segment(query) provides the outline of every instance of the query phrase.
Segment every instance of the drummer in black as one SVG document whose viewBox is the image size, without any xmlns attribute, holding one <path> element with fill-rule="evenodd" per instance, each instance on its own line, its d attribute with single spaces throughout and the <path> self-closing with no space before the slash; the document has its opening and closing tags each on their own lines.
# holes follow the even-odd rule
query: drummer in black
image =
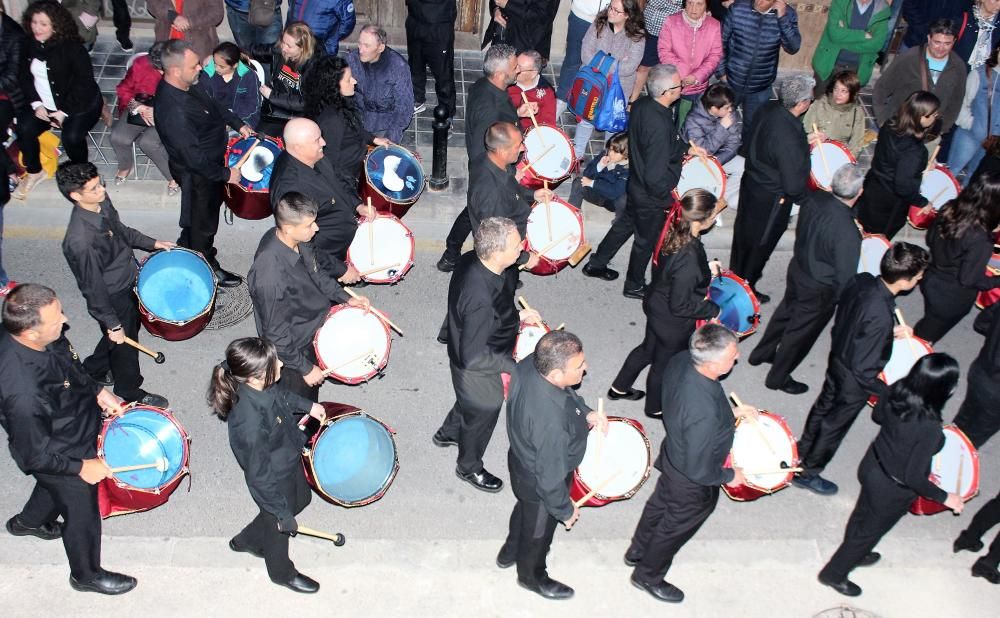
<svg viewBox="0 0 1000 618">
<path fill-rule="evenodd" d="M 882 556 L 873 550 L 878 543 L 908 511 L 915 498 L 920 496 L 943 504 L 958 514 L 964 509 L 964 502 L 957 493 L 947 492 L 929 480 L 932 458 L 944 445 L 941 411 L 957 385 L 959 373 L 958 363 L 946 354 L 934 353 L 920 358 L 907 376 L 893 384 L 886 396 L 881 397 L 873 412 L 873 420 L 882 427 L 868 450 L 858 469 L 861 491 L 854 509 L 848 521 L 843 542 L 818 575 L 819 582 L 846 596 L 859 596 L 863 590 L 847 578 L 854 567 L 874 565 Z"/>
<path fill-rule="evenodd" d="M 110 468 L 96 455 L 97 439 L 102 427 L 101 411 L 118 416 L 122 412 L 117 398 L 90 378 L 69 341 L 62 335 L 66 319 L 54 290 L 31 283 L 17 286 L 7 297 L 2 310 L 3 332 L 0 336 L 0 422 L 7 434 L 12 457 L 22 472 L 34 476 L 36 485 L 23 510 L 6 521 L 6 530 L 14 536 L 34 536 L 44 540 L 62 539 L 70 566 L 70 586 L 77 590 L 111 594 L 122 594 L 134 588 L 137 582 L 133 577 L 104 570 L 101 566 L 101 520 L 97 497 L 97 484 L 111 475 Z"/>
<path fill-rule="evenodd" d="M 96 382 L 114 385 L 115 394 L 126 400 L 163 408 L 169 406 L 167 398 L 143 390 L 137 349 L 125 343 L 126 336 L 136 342 L 139 338 L 140 322 L 138 302 L 134 289 L 138 274 L 133 248 L 149 251 L 170 249 L 176 246 L 173 242 L 155 240 L 123 223 L 106 192 L 103 180 L 94 164 L 66 162 L 58 167 L 56 179 L 60 192 L 76 207 L 72 210 L 62 245 L 63 253 L 85 299 L 88 311 L 101 328 L 101 338 L 92 355 L 82 365 Z"/>
<path fill-rule="evenodd" d="M 316 233 L 317 204 L 300 193 L 287 193 L 276 203 L 274 210 L 276 226 L 264 234 L 247 277 L 258 335 L 274 343 L 283 365 L 281 372 L 283 387 L 314 402 L 318 401 L 319 389 L 325 378 L 317 363 L 313 346 L 314 335 L 324 322 L 331 305 L 345 302 L 349 305 L 368 309 L 371 303 L 364 297 L 350 298 L 329 274 L 325 259 L 310 242 Z"/>
<path fill-rule="evenodd" d="M 712 228 L 721 206 L 712 194 L 702 189 L 692 189 L 685 193 L 675 210 L 672 224 L 665 237 L 658 259 L 654 261 L 652 280 L 643 302 L 643 309 L 647 317 L 644 340 L 630 352 L 607 393 L 611 399 L 640 399 L 644 393 L 631 387 L 643 368 L 651 364 L 646 383 L 648 395 L 645 402 L 645 414 L 655 419 L 661 416 L 663 373 L 667 364 L 674 355 L 686 349 L 697 320 L 708 320 L 719 315 L 719 307 L 706 297 L 712 274 L 700 236 Z"/>
<path fill-rule="evenodd" d="M 222 268 L 217 260 L 214 240 L 217 230 L 225 183 L 238 183 L 240 171 L 226 167 L 225 155 L 228 138 L 227 125 L 245 137 L 253 135 L 253 129 L 232 112 L 220 106 L 197 82 L 202 67 L 189 42 L 175 38 L 166 43 L 162 55 L 164 75 L 157 88 L 154 100 L 154 112 L 157 132 L 168 153 L 171 173 L 182 187 L 179 245 L 200 252 L 212 266 L 220 287 L 234 287 L 242 283 L 240 277 Z"/>
<path fill-rule="evenodd" d="M 664 374 L 662 410 L 666 436 L 655 464 L 662 474 L 645 506 L 624 559 L 626 565 L 634 567 L 631 583 L 661 601 L 677 603 L 684 599 L 681 589 L 663 580 L 676 554 L 694 535 L 715 509 L 721 484 L 736 486 L 744 483 L 743 470 L 722 467 L 733 445 L 735 416 L 756 417 L 756 410 L 748 406 L 732 408 L 719 381 L 731 371 L 739 355 L 736 335 L 720 324 L 708 323 L 691 335 L 689 347 L 672 358 Z"/>
<path fill-rule="evenodd" d="M 583 460 L 590 426 L 606 434 L 608 426 L 607 416 L 591 409 L 573 389 L 580 383 L 587 368 L 582 343 L 576 335 L 563 331 L 550 331 L 539 340 L 534 352 L 517 364 L 511 379 L 511 387 L 507 410 L 507 429 L 511 444 L 508 459 L 512 488 L 517 500 L 510 519 L 509 534 L 495 561 L 500 568 L 508 568 L 516 564 L 519 585 L 546 598 L 563 599 L 573 596 L 573 589 L 549 577 L 546 568 L 546 559 L 557 523 L 562 521 L 569 530 L 580 516 L 580 510 L 571 501 L 569 486 L 573 473 Z"/>
<path fill-rule="evenodd" d="M 855 275 L 840 296 L 831 335 L 831 348 L 823 386 L 807 417 L 804 430 L 798 442 L 798 451 L 803 471 L 793 479 L 793 484 L 821 495 L 833 495 L 839 490 L 836 484 L 819 475 L 833 457 L 857 416 L 871 396 L 886 397 L 889 389 L 878 376 L 890 359 L 894 338 L 912 337 L 912 328 L 894 324 L 895 296 L 913 289 L 921 279 L 929 261 L 926 249 L 904 242 L 896 242 L 886 251 L 880 263 L 881 277 L 875 277 L 866 272 Z"/>
<path fill-rule="evenodd" d="M 295 192 L 305 195 L 318 204 L 319 209 L 316 221 L 319 230 L 312 241 L 315 248 L 325 254 L 331 267 L 330 275 L 346 285 L 356 283 L 360 278 L 356 269 L 346 263 L 346 255 L 358 227 L 356 215 L 363 210 L 355 190 L 347 185 L 333 167 L 332 159 L 323 155 L 325 143 L 317 123 L 304 118 L 296 118 L 288 121 L 284 128 L 283 141 L 286 149 L 276 159 L 272 173 L 269 193 L 272 209 L 286 193 Z"/>
<path fill-rule="evenodd" d="M 503 482 L 484 468 L 483 457 L 497 422 L 505 394 L 502 373 L 511 374 L 514 368 L 513 352 L 519 321 L 541 321 L 534 310 L 515 310 L 513 290 L 505 285 L 504 273 L 521 255 L 521 237 L 514 222 L 505 217 L 490 217 L 481 222 L 474 237 L 475 249 L 462 256 L 449 284 L 446 326 L 449 362 L 456 401 L 432 439 L 438 447 L 459 446 L 456 475 L 478 489 L 493 493 L 502 490 Z"/>
<path fill-rule="evenodd" d="M 994 231 L 1000 223 L 1000 173 L 986 173 L 979 176 L 956 197 L 942 207 L 927 233 L 927 242 L 932 258 L 926 276 L 921 283 L 925 314 L 914 326 L 915 335 L 931 342 L 937 342 L 964 318 L 972 308 L 978 293 L 1000 287 L 1000 277 L 989 276 L 985 270 L 994 251 Z"/>
<path fill-rule="evenodd" d="M 227 423 L 231 448 L 242 470 L 250 494 L 260 511 L 253 521 L 229 542 L 230 549 L 263 558 L 270 580 L 300 593 L 313 593 L 319 591 L 319 583 L 297 571 L 288 555 L 289 535 L 295 535 L 298 528 L 295 518 L 311 501 L 311 491 L 302 470 L 302 450 L 308 438 L 296 423 L 296 417 L 308 414 L 321 421 L 326 417 L 323 407 L 283 388 L 280 371 L 281 365 L 274 344 L 259 338 L 243 338 L 231 342 L 227 348 L 225 361 L 213 369 L 207 400 L 216 415 Z"/>
<path fill-rule="evenodd" d="M 852 210 L 862 192 L 863 176 L 856 166 L 848 164 L 835 171 L 831 183 L 831 192 L 820 190 L 811 193 L 802 204 L 796 231 L 794 250 L 787 272 L 785 295 L 767 326 L 763 337 L 748 359 L 751 366 L 772 363 L 764 385 L 793 395 L 805 393 L 809 386 L 793 379 L 791 374 L 805 358 L 833 315 L 840 294 L 857 271 L 861 242 L 861 237 Z"/>
<path fill-rule="evenodd" d="M 966 397 L 952 422 L 962 430 L 977 449 L 981 448 L 1000 428 L 1000 408 L 997 404 L 1000 400 L 1000 303 L 996 303 L 983 310 L 976 318 L 973 325 L 975 331 L 986 338 L 978 355 L 968 370 Z"/>
</svg>

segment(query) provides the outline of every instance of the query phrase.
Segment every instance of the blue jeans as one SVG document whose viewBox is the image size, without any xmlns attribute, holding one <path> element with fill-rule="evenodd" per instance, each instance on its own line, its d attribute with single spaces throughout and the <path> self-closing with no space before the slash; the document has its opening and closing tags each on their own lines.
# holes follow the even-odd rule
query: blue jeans
<svg viewBox="0 0 1000 618">
<path fill-rule="evenodd" d="M 947 164 L 952 173 L 957 176 L 964 171 L 966 175 L 961 181 L 963 186 L 967 185 L 969 180 L 983 158 L 985 154 L 982 143 L 986 135 L 979 136 L 972 131 L 956 126 L 953 132 L 950 149 L 947 160 Z"/>
<path fill-rule="evenodd" d="M 590 26 L 590 23 L 570 12 L 568 18 L 567 39 L 565 56 L 560 71 L 557 92 L 557 98 L 566 101 L 576 75 L 583 63 L 581 56 L 582 43 L 585 35 Z"/>
<path fill-rule="evenodd" d="M 758 92 L 750 93 L 735 91 L 735 97 L 734 106 L 738 105 L 742 107 L 742 117 L 743 121 L 742 138 L 742 145 L 745 149 L 749 144 L 749 140 L 752 133 L 753 118 L 757 110 L 771 99 L 772 93 L 772 88 L 770 86 Z"/>
<path fill-rule="evenodd" d="M 276 5 L 275 17 L 270 26 L 264 28 L 251 25 L 248 21 L 248 14 L 237 11 L 226 4 L 227 19 L 237 44 L 244 51 L 248 53 L 252 46 L 261 44 L 272 45 L 276 43 L 282 30 L 282 18 L 280 5 Z"/>
</svg>

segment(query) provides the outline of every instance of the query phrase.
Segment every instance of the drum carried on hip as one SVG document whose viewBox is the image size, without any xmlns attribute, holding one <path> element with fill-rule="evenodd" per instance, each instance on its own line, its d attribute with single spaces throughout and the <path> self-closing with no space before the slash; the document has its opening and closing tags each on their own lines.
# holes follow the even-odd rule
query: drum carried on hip
<svg viewBox="0 0 1000 618">
<path fill-rule="evenodd" d="M 858 265 L 857 273 L 867 272 L 877 277 L 880 276 L 880 266 L 881 260 L 886 251 L 891 247 L 891 243 L 884 235 L 876 234 L 863 233 Z"/>
<path fill-rule="evenodd" d="M 533 205 L 528 220 L 525 242 L 527 249 L 539 254 L 541 260 L 529 271 L 537 275 L 547 275 L 556 274 L 568 265 L 576 266 L 587 254 L 591 248 L 585 241 L 583 220 L 579 210 L 557 196 L 553 196 L 549 203 L 538 202 Z"/>
<path fill-rule="evenodd" d="M 1000 300 L 1000 288 L 995 288 L 979 292 L 976 299 L 976 306 L 981 309 L 985 309 Z M 995 277 L 1000 276 L 1000 248 L 995 247 L 994 252 L 986 267 L 986 274 L 991 277 Z"/>
<path fill-rule="evenodd" d="M 395 283 L 402 279 L 414 264 L 415 242 L 411 230 L 396 217 L 389 214 L 377 214 L 374 219 L 365 218 L 360 223 L 347 253 L 347 262 L 356 269 L 364 280 L 373 283 Z"/>
<path fill-rule="evenodd" d="M 811 190 L 819 190 L 830 191 L 833 175 L 844 165 L 857 163 L 856 159 L 844 143 L 829 139 L 818 143 L 813 143 L 810 148 L 810 158 L 811 170 L 808 185 Z"/>
<path fill-rule="evenodd" d="M 760 304 L 755 294 L 745 280 L 730 271 L 724 271 L 718 276 L 712 278 L 708 291 L 708 299 L 720 307 L 720 311 L 717 320 L 741 338 L 748 336 L 756 331 L 760 321 Z M 698 320 L 695 327 L 702 327 L 708 320 Z"/>
<path fill-rule="evenodd" d="M 324 371 L 324 375 L 348 384 L 357 384 L 370 379 L 380 373 L 387 364 L 391 346 L 390 329 L 373 313 L 344 304 L 331 307 L 326 320 L 314 336 L 314 347 L 318 366 Z"/>
<path fill-rule="evenodd" d="M 402 218 L 419 198 L 426 185 L 425 174 L 419 160 L 415 154 L 400 146 L 393 144 L 372 149 L 365 158 L 359 184 L 359 192 L 363 202 L 369 197 L 376 210 Z"/>
<path fill-rule="evenodd" d="M 934 353 L 930 343 L 916 336 L 894 339 L 889 360 L 877 377 L 890 386 L 907 375 L 919 359 L 928 354 Z M 875 406 L 878 401 L 878 395 L 871 395 L 868 400 L 868 405 Z"/>
<path fill-rule="evenodd" d="M 327 418 L 321 425 L 311 416 L 304 417 L 302 429 L 311 435 L 302 456 L 306 478 L 317 493 L 331 503 L 346 507 L 364 506 L 382 498 L 398 473 L 399 465 L 393 430 L 381 421 L 353 406 L 329 402 L 322 402 Z"/>
<path fill-rule="evenodd" d="M 165 503 L 188 472 L 190 438 L 169 410 L 134 403 L 126 407 L 123 416 L 110 418 L 105 421 L 97 443 L 98 456 L 111 468 L 146 466 L 115 473 L 113 477 L 102 480 L 98 487 L 98 504 L 102 517 L 149 510 Z"/>
<path fill-rule="evenodd" d="M 513 357 L 515 362 L 519 362 L 534 352 L 534 350 L 541 338 L 551 330 L 544 322 L 540 325 L 521 321 L 519 325 L 518 333 L 513 352 Z"/>
<path fill-rule="evenodd" d="M 553 188 L 567 178 L 575 166 L 576 158 L 573 143 L 564 132 L 557 128 L 545 125 L 539 125 L 528 130 L 524 135 L 524 153 L 522 159 L 517 165 L 517 170 L 526 170 L 519 184 L 532 189 L 542 188 L 547 183 L 549 188 Z"/>
<path fill-rule="evenodd" d="M 198 334 L 208 325 L 214 311 L 217 289 L 217 283 L 212 268 L 200 253 L 186 249 L 175 248 L 168 251 L 155 252 L 146 257 L 140 265 L 135 291 L 139 301 L 140 318 L 147 331 L 152 335 L 172 341 L 186 340 Z"/>
<path fill-rule="evenodd" d="M 706 190 L 717 198 L 724 198 L 727 184 L 727 175 L 718 160 L 713 156 L 700 157 L 689 155 L 682 162 L 680 178 L 674 191 L 675 199 L 679 200 L 688 190 L 697 188 Z"/>
<path fill-rule="evenodd" d="M 925 215 L 920 213 L 921 208 L 916 206 L 910 206 L 908 214 L 908 223 L 916 229 L 921 230 L 927 229 L 936 217 L 938 212 L 944 204 L 957 197 L 961 190 L 961 186 L 947 167 L 939 163 L 932 170 L 924 172 L 920 190 L 921 195 L 928 199 L 928 205 L 934 209 Z"/>
<path fill-rule="evenodd" d="M 582 506 L 600 507 L 615 501 L 628 499 L 635 495 L 649 477 L 652 464 L 651 448 L 643 427 L 637 420 L 621 417 L 608 417 L 609 429 L 606 437 L 594 428 L 588 433 L 586 450 L 583 460 L 574 473 L 570 487 L 570 500 L 577 502 L 593 490 L 593 495 Z"/>
<path fill-rule="evenodd" d="M 931 481 L 946 492 L 958 494 L 965 503 L 976 496 L 979 490 L 979 459 L 978 452 L 964 433 L 955 425 L 946 425 L 942 429 L 946 441 L 941 450 L 932 458 L 930 476 Z M 911 505 L 910 512 L 916 515 L 932 515 L 949 509 L 941 503 L 918 496 Z"/>
<path fill-rule="evenodd" d="M 222 199 L 236 217 L 249 220 L 265 219 L 273 214 L 270 204 L 269 188 L 274 162 L 284 149 L 281 139 L 264 136 L 245 138 L 235 137 L 230 139 L 226 153 L 226 166 L 240 169 L 241 178 L 238 184 L 226 183 Z"/>
<path fill-rule="evenodd" d="M 722 486 L 723 491 L 734 501 L 751 501 L 783 489 L 791 483 L 793 472 L 784 470 L 798 465 L 797 443 L 785 419 L 770 412 L 761 411 L 757 420 L 739 420 L 736 425 L 733 446 L 724 466 L 728 468 L 738 467 L 743 469 L 746 483 L 736 487 Z"/>
</svg>

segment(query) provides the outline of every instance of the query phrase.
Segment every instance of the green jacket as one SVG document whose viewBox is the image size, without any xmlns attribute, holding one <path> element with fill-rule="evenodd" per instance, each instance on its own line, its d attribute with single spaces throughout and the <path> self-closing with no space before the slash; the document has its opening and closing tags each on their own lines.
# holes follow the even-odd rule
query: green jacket
<svg viewBox="0 0 1000 618">
<path fill-rule="evenodd" d="M 859 55 L 858 77 L 863 87 L 870 80 L 878 52 L 882 49 L 888 34 L 888 23 L 892 9 L 886 0 L 874 0 L 873 14 L 867 31 L 861 31 L 848 28 L 852 7 L 856 0 L 833 0 L 829 10 L 827 23 L 813 57 L 812 66 L 818 76 L 825 80 L 831 75 L 841 50 L 848 49 Z M 870 39 L 865 34 L 871 34 Z"/>
</svg>

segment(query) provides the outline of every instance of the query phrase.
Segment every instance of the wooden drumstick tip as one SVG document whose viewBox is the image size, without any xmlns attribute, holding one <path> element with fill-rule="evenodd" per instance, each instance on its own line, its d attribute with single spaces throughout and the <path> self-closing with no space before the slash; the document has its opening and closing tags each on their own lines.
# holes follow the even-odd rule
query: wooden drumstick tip
<svg viewBox="0 0 1000 618">
<path fill-rule="evenodd" d="M 730 398 L 739 408 L 739 406 L 743 406 L 743 402 L 741 400 L 736 394 L 735 392 L 731 392 L 730 394 Z"/>
</svg>

